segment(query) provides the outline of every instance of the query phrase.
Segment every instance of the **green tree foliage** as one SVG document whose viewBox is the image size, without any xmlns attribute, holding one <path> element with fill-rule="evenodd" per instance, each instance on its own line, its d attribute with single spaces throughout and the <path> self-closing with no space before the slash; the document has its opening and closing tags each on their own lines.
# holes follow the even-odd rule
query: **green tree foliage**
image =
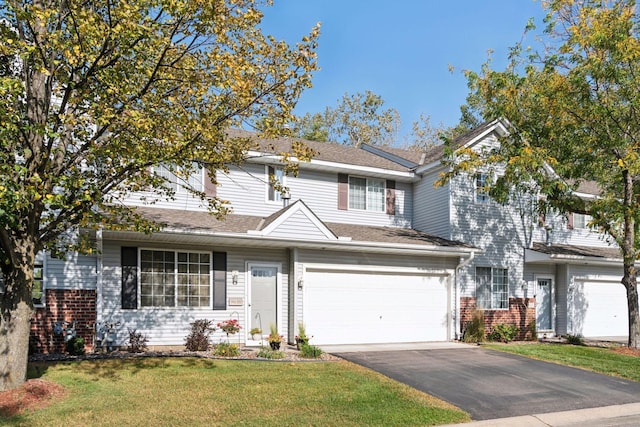
<svg viewBox="0 0 640 427">
<path fill-rule="evenodd" d="M 364 94 L 358 93 L 351 95 L 346 93 L 335 108 L 327 107 L 323 113 L 308 113 L 294 121 L 292 130 L 295 135 L 305 139 L 326 142 L 334 142 L 358 147 L 362 143 L 374 145 L 392 145 L 396 140 L 401 121 L 397 110 L 391 108 L 383 109 L 384 101 L 379 95 L 367 90 Z"/>
<path fill-rule="evenodd" d="M 593 216 L 591 226 L 604 232 L 619 245 L 624 264 L 623 284 L 627 291 L 629 319 L 629 345 L 637 348 L 640 343 L 640 326 L 635 262 L 639 253 L 638 225 L 640 218 L 640 30 L 635 0 L 554 0 L 547 3 L 548 12 L 543 38 L 546 48 L 542 54 L 518 44 L 511 51 L 510 62 L 504 71 L 494 71 L 489 60 L 479 73 L 468 72 L 468 79 L 476 107 L 480 105 L 485 118 L 505 118 L 511 123 L 510 136 L 503 140 L 500 149 L 477 153 L 466 150 L 457 152 L 457 161 L 452 161 L 453 174 L 473 170 L 479 167 L 500 166 L 499 177 L 490 194 L 503 201 L 516 186 L 521 191 L 529 190 L 544 197 L 539 209 L 552 208 L 559 212 L 577 212 Z M 575 195 L 574 191 L 585 181 L 596 182 L 601 196 L 594 200 L 586 200 Z M 530 22 L 527 30 L 535 29 Z"/>
<path fill-rule="evenodd" d="M 153 189 L 159 197 L 171 198 L 174 192 L 165 186 L 163 178 L 152 173 L 152 165 L 166 164 L 185 177 L 199 165 L 212 169 L 225 169 L 228 164 L 241 162 L 252 141 L 227 137 L 224 132 L 227 127 L 253 126 L 268 135 L 275 135 L 293 118 L 292 110 L 302 90 L 311 85 L 311 74 L 316 68 L 317 26 L 294 47 L 261 33 L 260 24 L 268 0 L 93 0 L 89 1 L 5 0 L 0 2 L 0 57 L 11 59 L 1 61 L 0 86 L 0 266 L 4 280 L 4 292 L 0 297 L 0 390 L 16 386 L 25 380 L 34 258 L 39 250 L 92 249 L 88 246 L 78 247 L 75 231 L 96 226 L 152 231 L 156 228 L 121 203 L 123 196 L 134 190 Z M 221 204 L 187 185 L 186 189 L 202 199 L 218 215 L 226 213 Z M 296 157 L 307 159 L 310 152 L 300 145 Z"/>
</svg>

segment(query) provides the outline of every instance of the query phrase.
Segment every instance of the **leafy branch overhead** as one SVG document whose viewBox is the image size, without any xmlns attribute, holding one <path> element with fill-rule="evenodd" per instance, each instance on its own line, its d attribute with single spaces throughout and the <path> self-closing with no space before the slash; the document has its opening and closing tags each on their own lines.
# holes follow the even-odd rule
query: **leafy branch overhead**
<svg viewBox="0 0 640 427">
<path fill-rule="evenodd" d="M 50 0 L 0 0 L 0 267 L 5 285 L 0 301 L 0 391 L 24 382 L 28 349 L 29 321 L 32 311 L 33 264 L 38 251 L 91 250 L 88 239 L 76 238 L 82 228 L 130 229 L 145 232 L 157 230 L 157 225 L 139 215 L 123 201 L 131 193 L 143 191 L 149 203 L 174 197 L 178 188 L 198 197 L 212 213 L 222 217 L 228 209 L 224 202 L 209 196 L 188 179 L 196 169 L 225 170 L 231 164 L 240 164 L 254 143 L 251 138 L 234 136 L 230 128 L 251 128 L 266 136 L 277 136 L 293 118 L 292 111 L 302 91 L 311 86 L 311 77 L 316 68 L 317 25 L 294 46 L 262 33 L 260 27 L 264 7 L 271 5 L 271 0 L 100 0 L 59 2 Z M 286 159 L 306 159 L 312 154 L 303 145 L 295 145 Z M 176 187 L 167 176 L 166 169 L 179 180 Z M 286 169 L 295 172 L 294 161 L 289 161 Z M 207 173 L 208 179 L 215 183 L 215 173 Z"/>
<path fill-rule="evenodd" d="M 170 163 L 186 177 L 199 164 L 215 170 L 240 161 L 252 141 L 226 138 L 224 128 L 250 125 L 267 134 L 274 134 L 291 120 L 291 111 L 302 90 L 311 85 L 311 74 L 316 68 L 315 47 L 319 29 L 315 28 L 294 47 L 262 34 L 258 27 L 263 14 L 255 1 L 133 1 L 114 3 L 109 1 L 73 2 L 12 2 L 2 5 L 2 58 L 16 58 L 15 66 L 1 77 L 1 155 L 2 222 L 14 228 L 39 227 L 38 240 L 46 245 L 54 243 L 58 235 L 73 226 L 104 222 L 123 223 L 121 214 L 130 214 L 117 209 L 114 216 L 101 215 L 112 210 L 127 192 L 153 187 L 163 196 L 173 196 L 159 177 L 150 172 L 149 166 Z M 224 212 L 215 199 L 208 201 L 215 212 Z M 29 224 L 30 213 L 36 224 Z"/>
<path fill-rule="evenodd" d="M 554 0 L 545 3 L 548 13 L 541 40 L 544 44 L 539 51 L 519 43 L 511 49 L 509 65 L 502 71 L 492 70 L 490 59 L 479 72 L 467 71 L 471 105 L 480 109 L 487 120 L 502 118 L 508 122 L 508 133 L 497 147 L 476 152 L 449 144 L 451 174 L 443 176 L 443 182 L 459 173 L 481 170 L 493 171 L 497 179 L 490 194 L 503 201 L 514 188 L 540 197 L 542 210 L 552 209 L 559 213 L 574 212 L 589 214 L 592 218 L 590 225 L 603 231 L 618 244 L 624 264 L 623 283 L 627 291 L 630 323 L 630 346 L 640 346 L 640 327 L 635 262 L 640 256 L 640 240 L 638 232 L 640 220 L 640 63 L 640 24 L 635 0 Z M 598 197 L 584 197 L 583 189 L 586 185 L 597 189 Z M 528 22 L 527 31 L 535 31 L 534 23 Z"/>
</svg>

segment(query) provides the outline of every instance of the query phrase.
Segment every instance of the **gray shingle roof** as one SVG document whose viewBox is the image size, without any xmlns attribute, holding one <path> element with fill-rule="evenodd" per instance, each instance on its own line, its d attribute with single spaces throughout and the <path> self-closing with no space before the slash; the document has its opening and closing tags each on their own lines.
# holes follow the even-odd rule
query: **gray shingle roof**
<svg viewBox="0 0 640 427">
<path fill-rule="evenodd" d="M 272 154 L 291 151 L 291 145 L 293 141 L 300 141 L 318 153 L 312 159 L 350 165 L 374 167 L 395 171 L 400 171 L 404 172 L 409 171 L 409 169 L 389 160 L 357 148 L 334 143 L 321 142 L 305 140 L 297 138 L 286 138 L 270 139 L 260 138 L 254 133 L 242 130 L 235 129 L 231 129 L 226 132 L 230 137 L 247 138 L 253 138 L 256 143 L 256 150 Z"/>
<path fill-rule="evenodd" d="M 149 207 L 138 207 L 137 211 L 145 217 L 155 221 L 169 228 L 197 232 L 203 232 L 236 233 L 245 234 L 250 230 L 261 230 L 265 228 L 267 223 L 282 215 L 287 208 L 281 210 L 266 218 L 246 215 L 228 214 L 222 221 L 207 212 Z M 396 244 L 437 246 L 452 248 L 472 248 L 471 246 L 458 242 L 451 241 L 423 233 L 416 230 L 390 227 L 378 227 L 353 224 L 329 223 L 324 223 L 336 236 L 349 237 L 354 241 L 387 243 Z"/>
<path fill-rule="evenodd" d="M 621 259 L 621 254 L 619 249 L 611 247 L 607 248 L 599 247 L 565 245 L 546 245 L 542 243 L 534 243 L 532 247 L 534 251 L 549 255 L 562 255 L 567 256 L 590 257 L 613 259 Z"/>
</svg>

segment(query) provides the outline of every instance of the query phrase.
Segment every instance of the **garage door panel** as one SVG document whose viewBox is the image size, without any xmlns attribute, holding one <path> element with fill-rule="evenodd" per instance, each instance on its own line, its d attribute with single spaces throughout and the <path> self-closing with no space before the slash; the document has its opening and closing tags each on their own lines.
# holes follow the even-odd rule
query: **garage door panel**
<svg viewBox="0 0 640 427">
<path fill-rule="evenodd" d="M 313 343 L 320 344 L 375 343 L 394 342 L 443 341 L 447 339 L 448 314 L 448 289 L 446 277 L 400 274 L 382 274 L 359 272 L 307 271 L 305 275 L 304 316 L 307 329 L 314 337 Z"/>
<path fill-rule="evenodd" d="M 611 336 L 628 336 L 628 320 L 626 290 L 622 284 L 613 282 L 592 281 L 588 282 L 578 282 L 573 294 L 573 311 L 574 331 L 586 337 Z"/>
</svg>

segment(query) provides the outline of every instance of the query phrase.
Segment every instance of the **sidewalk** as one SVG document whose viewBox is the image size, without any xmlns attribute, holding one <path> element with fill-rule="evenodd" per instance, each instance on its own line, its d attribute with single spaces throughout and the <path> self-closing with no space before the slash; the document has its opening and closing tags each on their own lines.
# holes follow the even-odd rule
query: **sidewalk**
<svg viewBox="0 0 640 427">
<path fill-rule="evenodd" d="M 457 424 L 457 426 L 473 427 L 477 426 L 494 427 L 510 427 L 514 426 L 523 427 L 561 427 L 576 426 L 585 427 L 608 426 L 636 426 L 640 425 L 640 403 L 632 403 L 628 404 L 560 412 L 522 416 L 498 419 L 479 421 L 462 424 Z"/>
</svg>

